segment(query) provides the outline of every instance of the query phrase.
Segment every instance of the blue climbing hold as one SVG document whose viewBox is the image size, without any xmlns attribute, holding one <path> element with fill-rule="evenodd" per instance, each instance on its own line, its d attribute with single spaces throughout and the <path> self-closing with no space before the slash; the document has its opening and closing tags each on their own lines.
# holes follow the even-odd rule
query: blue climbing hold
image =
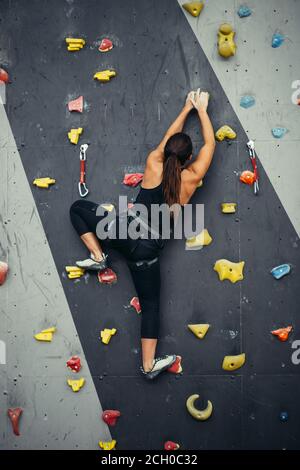
<svg viewBox="0 0 300 470">
<path fill-rule="evenodd" d="M 250 16 L 252 12 L 250 8 L 246 6 L 241 6 L 238 11 L 238 14 L 240 18 L 246 17 Z"/>
<path fill-rule="evenodd" d="M 274 33 L 272 39 L 272 46 L 273 48 L 277 48 L 281 46 L 285 39 L 283 35 L 279 33 Z"/>
<path fill-rule="evenodd" d="M 286 134 L 287 130 L 287 128 L 280 127 L 276 127 L 272 129 L 272 133 L 274 137 L 279 139 L 280 138 L 281 138 Z"/>
<path fill-rule="evenodd" d="M 279 418 L 281 422 L 286 422 L 288 420 L 289 416 L 287 412 L 285 411 L 284 411 L 280 413 Z"/>
<path fill-rule="evenodd" d="M 290 273 L 291 269 L 291 266 L 288 264 L 282 264 L 282 265 L 275 267 L 271 270 L 271 273 L 275 279 L 279 280 L 280 279 L 284 276 Z"/>
<path fill-rule="evenodd" d="M 242 97 L 240 101 L 240 106 L 247 109 L 248 108 L 252 107 L 255 103 L 255 99 L 254 97 L 249 95 L 246 95 Z"/>
</svg>

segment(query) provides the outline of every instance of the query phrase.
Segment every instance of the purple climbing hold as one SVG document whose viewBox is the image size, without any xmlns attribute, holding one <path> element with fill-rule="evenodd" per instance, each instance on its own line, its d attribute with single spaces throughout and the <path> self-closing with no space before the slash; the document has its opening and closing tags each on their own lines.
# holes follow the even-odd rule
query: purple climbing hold
<svg viewBox="0 0 300 470">
<path fill-rule="evenodd" d="M 272 39 L 272 46 L 273 48 L 277 48 L 281 46 L 284 41 L 285 37 L 282 34 L 278 33 L 274 33 Z"/>
<path fill-rule="evenodd" d="M 246 6 L 241 6 L 238 11 L 238 14 L 240 18 L 246 17 L 250 16 L 252 12 L 250 8 Z"/>
<path fill-rule="evenodd" d="M 275 279 L 279 280 L 280 279 L 284 276 L 290 273 L 291 269 L 291 266 L 288 264 L 283 264 L 273 268 L 271 271 L 271 273 Z"/>
<path fill-rule="evenodd" d="M 255 103 L 255 98 L 253 96 L 249 95 L 243 95 L 245 96 L 241 97 L 240 104 L 240 106 L 246 109 L 252 107 Z"/>
</svg>

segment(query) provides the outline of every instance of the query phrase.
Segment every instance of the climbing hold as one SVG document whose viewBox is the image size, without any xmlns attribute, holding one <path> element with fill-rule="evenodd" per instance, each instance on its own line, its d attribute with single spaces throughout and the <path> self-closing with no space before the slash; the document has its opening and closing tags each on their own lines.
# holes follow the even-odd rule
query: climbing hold
<svg viewBox="0 0 300 470">
<path fill-rule="evenodd" d="M 98 272 L 98 279 L 100 283 L 105 284 L 113 284 L 117 282 L 117 276 L 115 272 L 110 268 L 107 268 Z"/>
<path fill-rule="evenodd" d="M 112 212 L 115 208 L 113 204 L 101 204 L 101 207 L 105 209 L 103 210 L 109 211 L 107 212 Z"/>
<path fill-rule="evenodd" d="M 206 408 L 202 410 L 198 410 L 194 405 L 195 401 L 199 398 L 199 394 L 193 394 L 187 399 L 186 404 L 187 409 L 191 416 L 197 420 L 204 421 L 208 419 L 211 415 L 213 410 L 213 406 L 211 402 L 211 401 L 208 400 Z"/>
<path fill-rule="evenodd" d="M 278 138 L 278 139 L 283 137 L 287 132 L 287 128 L 279 127 L 274 127 L 276 128 L 272 128 L 272 133 L 273 137 Z"/>
<path fill-rule="evenodd" d="M 113 441 L 107 442 L 99 441 L 99 447 L 104 450 L 109 450 L 107 451 L 115 449 L 116 444 L 116 440 L 111 440 Z"/>
<path fill-rule="evenodd" d="M 98 49 L 101 52 L 106 52 L 110 51 L 113 47 L 113 44 L 111 40 L 107 38 L 102 39 L 102 40 Z"/>
<path fill-rule="evenodd" d="M 222 203 L 221 205 L 222 213 L 229 214 L 234 213 L 236 212 L 236 208 L 237 204 L 235 203 Z"/>
<path fill-rule="evenodd" d="M 197 338 L 202 339 L 204 338 L 210 326 L 209 324 L 189 324 L 188 327 L 194 334 Z"/>
<path fill-rule="evenodd" d="M 130 302 L 130 304 L 134 309 L 135 307 L 136 313 L 140 314 L 141 312 L 141 308 L 140 303 L 138 297 L 133 297 Z"/>
<path fill-rule="evenodd" d="M 77 373 L 81 370 L 82 367 L 80 357 L 78 356 L 72 356 L 67 362 L 66 364 L 68 368 Z"/>
<path fill-rule="evenodd" d="M 0 68 L 0 82 L 9 83 L 10 79 L 9 81 L 9 76 L 7 72 L 7 71 L 2 68 Z"/>
<path fill-rule="evenodd" d="M 3 285 L 5 282 L 7 277 L 8 269 L 8 264 L 5 262 L 0 261 L 0 285 Z"/>
<path fill-rule="evenodd" d="M 110 329 L 106 329 L 102 330 L 100 334 L 102 342 L 107 345 L 110 341 L 112 336 L 116 334 L 117 330 L 114 328 Z"/>
<path fill-rule="evenodd" d="M 291 269 L 291 266 L 288 264 L 283 264 L 276 267 L 275 267 L 270 271 L 274 278 L 277 280 L 281 279 L 281 278 L 290 273 Z"/>
<path fill-rule="evenodd" d="M 250 8 L 246 6 L 241 6 L 238 11 L 238 14 L 240 18 L 242 18 L 250 16 L 252 12 Z"/>
<path fill-rule="evenodd" d="M 224 357 L 222 366 L 223 370 L 230 371 L 232 371 L 240 368 L 244 365 L 246 357 L 244 352 L 243 354 L 232 356 L 226 356 Z"/>
<path fill-rule="evenodd" d="M 203 186 L 203 180 L 201 179 L 197 186 L 197 188 L 199 188 Z"/>
<path fill-rule="evenodd" d="M 95 73 L 93 78 L 96 79 L 101 82 L 109 82 L 112 77 L 116 76 L 116 71 L 112 70 L 103 70 L 105 71 L 100 71 Z"/>
<path fill-rule="evenodd" d="M 289 327 L 282 328 L 275 330 L 271 331 L 272 335 L 277 336 L 279 340 L 283 342 L 287 341 L 289 334 L 292 330 L 292 326 L 287 326 Z"/>
<path fill-rule="evenodd" d="M 175 362 L 172 364 L 173 365 L 166 370 L 171 373 L 176 374 L 182 373 L 183 369 L 181 364 L 182 358 L 181 356 L 176 356 L 176 358 Z"/>
<path fill-rule="evenodd" d="M 56 327 L 50 327 L 50 328 L 42 330 L 41 332 L 34 335 L 34 338 L 39 341 L 46 342 L 51 342 L 53 338 L 53 335 L 56 331 Z"/>
<path fill-rule="evenodd" d="M 280 413 L 279 418 L 281 422 L 285 422 L 288 421 L 289 416 L 287 412 L 285 411 L 281 412 Z"/>
<path fill-rule="evenodd" d="M 215 134 L 216 138 L 218 141 L 222 141 L 225 139 L 234 139 L 236 138 L 236 134 L 234 130 L 229 126 L 227 125 L 223 125 Z"/>
<path fill-rule="evenodd" d="M 68 109 L 70 112 L 75 111 L 81 113 L 83 112 L 83 96 L 79 96 L 78 98 L 73 100 L 68 103 Z"/>
<path fill-rule="evenodd" d="M 256 179 L 254 173 L 248 170 L 244 170 L 240 176 L 240 181 L 244 183 L 249 185 L 253 185 Z"/>
<path fill-rule="evenodd" d="M 55 184 L 56 180 L 49 177 L 44 177 L 42 178 L 36 178 L 33 182 L 33 184 L 40 188 L 49 188 L 49 185 L 51 185 Z"/>
<path fill-rule="evenodd" d="M 73 392 L 77 392 L 83 387 L 85 383 L 85 379 L 83 378 L 81 378 L 77 380 L 68 379 L 67 381 L 68 385 L 72 388 Z"/>
<path fill-rule="evenodd" d="M 226 280 L 227 279 L 233 283 L 234 283 L 243 279 L 243 270 L 245 263 L 244 261 L 239 262 L 235 263 L 225 259 L 219 259 L 221 260 L 217 260 L 214 266 L 214 270 L 218 273 L 220 281 Z"/>
<path fill-rule="evenodd" d="M 285 39 L 284 35 L 281 34 L 277 32 L 278 33 L 274 33 L 272 37 L 272 46 L 273 48 L 277 48 L 281 46 L 283 43 Z"/>
<path fill-rule="evenodd" d="M 83 132 L 83 128 L 73 128 L 75 129 L 71 129 L 68 133 L 68 137 L 71 143 L 75 145 L 78 143 L 79 137 L 82 133 Z"/>
<path fill-rule="evenodd" d="M 123 181 L 123 185 L 124 184 L 128 186 L 135 187 L 142 181 L 143 177 L 143 173 L 132 173 L 128 174 L 125 174 Z"/>
<path fill-rule="evenodd" d="M 186 239 L 186 249 L 189 250 L 196 250 L 208 245 L 212 242 L 212 238 L 209 233 L 207 229 L 203 229 L 200 234 L 194 237 Z"/>
<path fill-rule="evenodd" d="M 23 412 L 22 408 L 18 407 L 16 408 L 9 408 L 7 412 L 8 416 L 9 417 L 12 424 L 13 433 L 17 436 L 20 436 L 19 425 L 19 421 L 21 416 Z"/>
<path fill-rule="evenodd" d="M 235 55 L 236 49 L 236 45 L 234 41 L 235 31 L 233 31 L 232 27 L 230 24 L 224 23 L 219 27 L 218 36 L 218 47 L 219 53 L 222 57 L 227 58 L 231 56 Z"/>
<path fill-rule="evenodd" d="M 110 426 L 115 426 L 116 423 L 121 414 L 120 411 L 116 410 L 104 410 L 102 414 L 102 418 L 105 423 Z"/>
<path fill-rule="evenodd" d="M 204 6 L 204 3 L 201 1 L 195 1 L 197 2 L 192 2 L 184 3 L 182 6 L 184 9 L 194 17 L 198 17 L 200 14 Z"/>
<path fill-rule="evenodd" d="M 172 451 L 177 450 L 180 448 L 179 444 L 171 441 L 166 441 L 168 442 L 165 442 L 164 446 L 164 450 L 168 451 Z"/>
<path fill-rule="evenodd" d="M 246 96 L 241 97 L 240 102 L 240 106 L 246 109 L 252 107 L 255 103 L 255 99 L 254 97 L 249 95 L 244 95 Z"/>
<path fill-rule="evenodd" d="M 85 270 L 79 267 L 75 266 L 67 266 L 65 267 L 67 274 L 68 272 L 68 278 L 70 279 L 74 279 L 79 278 L 84 275 L 85 271 Z"/>
<path fill-rule="evenodd" d="M 83 48 L 85 44 L 85 40 L 80 38 L 67 38 L 65 39 L 67 46 L 67 50 L 70 51 L 78 51 Z"/>
</svg>

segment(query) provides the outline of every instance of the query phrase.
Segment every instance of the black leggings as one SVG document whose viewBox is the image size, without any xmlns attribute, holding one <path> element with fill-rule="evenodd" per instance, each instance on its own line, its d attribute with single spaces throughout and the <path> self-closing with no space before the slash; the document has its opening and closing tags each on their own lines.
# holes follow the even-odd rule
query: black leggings
<svg viewBox="0 0 300 470">
<path fill-rule="evenodd" d="M 126 258 L 132 277 L 140 303 L 142 312 L 141 333 L 141 338 L 150 338 L 157 339 L 159 334 L 159 328 L 160 320 L 159 315 L 160 293 L 160 278 L 159 249 L 155 240 L 132 240 L 128 238 L 124 240 L 118 239 L 106 239 L 101 241 L 101 245 L 105 248 L 106 246 L 117 250 Z M 97 224 L 103 217 L 96 215 L 98 204 L 85 200 L 78 200 L 71 205 L 70 212 L 70 217 L 73 225 L 79 236 L 91 231 L 96 234 L 96 228 Z"/>
</svg>

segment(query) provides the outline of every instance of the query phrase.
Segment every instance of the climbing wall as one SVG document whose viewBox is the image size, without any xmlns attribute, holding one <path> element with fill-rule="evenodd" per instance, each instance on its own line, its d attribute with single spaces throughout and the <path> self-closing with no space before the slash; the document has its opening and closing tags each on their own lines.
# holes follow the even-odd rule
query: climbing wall
<svg viewBox="0 0 300 470">
<path fill-rule="evenodd" d="M 251 187 L 239 183 L 239 174 L 250 166 L 246 145 L 248 138 L 231 98 L 225 92 L 210 56 L 194 34 L 176 0 L 151 1 L 133 0 L 108 2 L 92 0 L 52 0 L 50 15 L 48 1 L 34 0 L 28 2 L 3 0 L 1 14 L 1 62 L 10 70 L 12 83 L 8 85 L 6 111 L 18 151 L 32 192 L 32 209 L 45 232 L 46 258 L 39 259 L 32 250 L 22 270 L 23 277 L 35 275 L 31 266 L 41 269 L 54 258 L 58 293 L 66 298 L 90 374 L 86 385 L 96 389 L 103 409 L 119 409 L 122 415 L 112 433 L 119 449 L 161 449 L 166 440 L 178 441 L 183 449 L 299 448 L 299 366 L 292 362 L 292 346 L 299 336 L 299 239 L 283 204 L 260 161 L 261 192 L 256 198 Z M 94 274 L 72 282 L 67 277 L 63 268 L 86 255 L 69 221 L 69 207 L 78 197 L 79 149 L 68 142 L 67 133 L 71 128 L 84 127 L 81 143 L 88 142 L 87 181 L 92 201 L 117 203 L 120 193 L 133 199 L 137 191 L 122 186 L 124 172 L 142 170 L 148 152 L 157 144 L 170 123 L 181 109 L 187 92 L 200 86 L 211 93 L 209 110 L 214 128 L 228 123 L 237 133 L 237 140 L 217 144 L 213 164 L 192 201 L 205 204 L 205 224 L 213 238 L 212 244 L 197 252 L 186 252 L 184 240 L 170 242 L 162 254 L 162 335 L 158 353 L 179 353 L 183 359 L 183 375 L 164 374 L 154 383 L 145 382 L 137 370 L 140 364 L 139 317 L 129 306 L 134 290 L 126 265 L 115 253 L 111 253 L 111 263 L 118 276 L 118 283 L 112 286 L 99 285 Z M 43 394 L 31 395 L 40 374 L 32 356 L 26 362 L 27 379 L 16 393 L 13 373 L 7 374 L 1 364 L 0 374 L 9 382 L 1 390 L 0 431 L 6 435 L 5 447 L 41 448 L 42 444 L 34 434 L 32 441 L 22 445 L 4 423 L 7 405 L 24 405 L 23 426 L 29 431 L 27 408 L 44 423 L 39 404 Z M 5 305 L 17 303 L 20 314 L 18 328 L 26 328 L 25 344 L 35 341 L 29 335 L 48 318 L 55 321 L 63 337 L 65 325 L 61 323 L 61 310 L 51 302 L 51 317 L 35 311 L 34 324 L 21 314 L 23 299 L 11 282 L 21 283 L 17 260 L 21 263 L 30 240 L 27 211 L 18 210 L 18 224 L 26 230 L 25 247 L 16 253 Z M 74 441 L 66 442 L 58 432 L 62 423 L 74 422 L 74 408 L 63 416 L 54 413 L 56 398 L 63 392 L 65 403 L 74 396 L 66 393 L 63 373 L 64 359 L 45 356 L 50 370 L 41 375 L 53 384 L 48 398 L 52 411 L 51 431 L 57 438 L 60 448 L 74 448 Z M 212 265 L 220 258 L 245 261 L 244 280 L 236 284 L 219 281 Z M 199 407 L 211 400 L 215 408 L 212 417 L 206 422 L 195 421 L 185 410 L 185 399 L 194 392 L 200 395 Z M 76 444 L 94 449 L 99 438 L 110 439 L 106 429 L 98 429 L 94 420 L 88 443 L 80 443 L 86 432 L 77 429 Z M 246 365 L 232 374 L 221 369 L 224 355 L 246 353 Z M 185 129 L 193 141 L 195 154 L 202 144 L 198 118 L 191 114 Z M 197 340 L 187 329 L 188 323 L 210 323 L 211 327 L 203 341 Z M 292 273 L 278 282 L 270 274 L 270 268 L 283 263 L 291 263 Z M 87 44 L 80 52 L 68 53 L 64 39 L 71 36 L 84 38 Z M 83 114 L 68 113 L 67 102 L 83 94 L 86 104 Z M 282 344 L 269 331 L 291 324 L 294 328 L 288 341 Z M 114 68 L 118 74 L 108 83 L 102 84 L 93 80 L 94 72 Z M 33 178 L 50 175 L 57 183 L 46 191 L 32 186 Z M 215 6 L 210 12 L 216 30 L 225 17 L 220 2 L 209 0 Z M 119 331 L 107 347 L 99 339 L 100 329 L 114 327 Z M 97 50 L 99 39 L 109 37 L 116 47 L 104 56 Z M 236 201 L 238 209 L 234 215 L 222 215 L 220 202 Z M 85 416 L 99 418 L 100 403 L 90 400 Z M 21 342 L 14 342 L 12 355 L 27 353 Z M 73 350 L 67 345 L 64 354 L 81 353 L 80 344 Z M 290 418 L 284 424 L 278 417 L 284 410 Z M 84 388 L 76 397 L 77 404 L 85 399 Z M 198 28 L 205 19 L 205 8 L 197 20 Z M 11 183 L 5 195 L 8 199 L 15 192 Z M 7 219 L 13 219 L 13 206 L 8 206 Z M 21 240 L 13 237 L 10 241 L 17 249 Z M 7 368 L 14 369 L 14 361 L 8 357 Z M 23 394 L 32 396 L 30 403 L 22 400 Z M 28 294 L 25 300 L 30 307 L 32 296 Z M 234 63 L 231 59 L 225 66 L 230 70 Z M 47 277 L 43 282 L 43 292 L 47 291 Z M 259 17 L 259 1 L 254 13 Z M 6 258 L 4 243 L 1 258 Z M 37 373 L 29 374 L 32 366 Z M 62 374 L 62 380 L 52 380 Z"/>
</svg>

